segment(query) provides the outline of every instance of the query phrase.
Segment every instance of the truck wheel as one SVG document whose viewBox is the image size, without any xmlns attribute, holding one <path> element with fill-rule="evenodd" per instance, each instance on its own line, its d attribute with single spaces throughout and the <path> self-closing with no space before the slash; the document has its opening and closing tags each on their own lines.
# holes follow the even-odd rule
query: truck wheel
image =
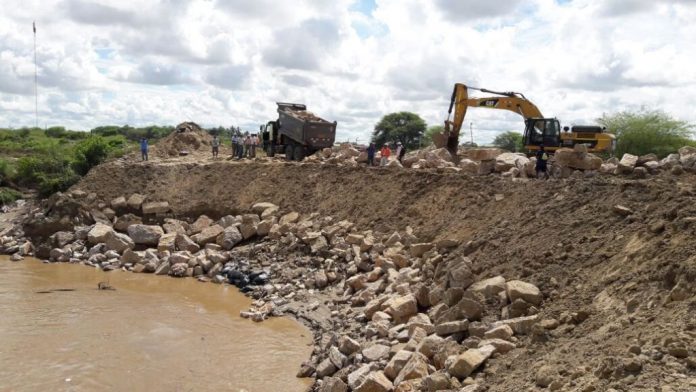
<svg viewBox="0 0 696 392">
<path fill-rule="evenodd" d="M 306 151 L 304 146 L 295 146 L 294 151 L 294 160 L 297 161 L 302 161 L 305 157 Z"/>
<path fill-rule="evenodd" d="M 290 161 L 293 160 L 293 146 L 289 144 L 285 146 L 285 154 L 286 160 Z"/>
<path fill-rule="evenodd" d="M 274 145 L 268 145 L 267 148 L 266 152 L 268 157 L 274 157 L 275 153 L 275 149 Z"/>
</svg>

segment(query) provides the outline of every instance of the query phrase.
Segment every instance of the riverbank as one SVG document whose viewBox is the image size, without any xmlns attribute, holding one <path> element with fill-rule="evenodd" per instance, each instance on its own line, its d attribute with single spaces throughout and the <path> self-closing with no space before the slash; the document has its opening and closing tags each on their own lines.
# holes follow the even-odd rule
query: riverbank
<svg viewBox="0 0 696 392">
<path fill-rule="evenodd" d="M 297 164 L 266 164 L 219 161 L 207 163 L 173 162 L 155 163 L 111 163 L 99 167 L 69 193 L 51 199 L 42 213 L 25 221 L 23 236 L 32 238 L 37 252 L 55 260 L 96 265 L 105 268 L 188 276 L 241 287 L 257 301 L 243 314 L 258 321 L 274 315 L 289 314 L 310 325 L 315 335 L 313 353 L 299 374 L 316 377 L 315 391 L 362 390 L 512 390 L 549 387 L 555 390 L 650 390 L 667 385 L 676 391 L 689 390 L 694 379 L 693 354 L 695 324 L 690 316 L 694 304 L 693 281 L 696 268 L 689 252 L 693 230 L 693 175 L 663 173 L 644 180 L 601 176 L 543 182 L 495 177 L 473 177 L 438 171 L 418 172 Z"/>
</svg>

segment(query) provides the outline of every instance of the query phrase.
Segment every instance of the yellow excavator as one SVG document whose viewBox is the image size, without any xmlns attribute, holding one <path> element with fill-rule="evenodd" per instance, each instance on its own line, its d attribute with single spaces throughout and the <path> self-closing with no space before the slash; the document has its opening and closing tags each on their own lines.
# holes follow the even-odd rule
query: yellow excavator
<svg viewBox="0 0 696 392">
<path fill-rule="evenodd" d="M 520 114 L 525 119 L 525 128 L 523 136 L 523 143 L 528 152 L 535 152 L 542 144 L 546 151 L 552 152 L 561 147 L 572 147 L 577 144 L 587 144 L 589 152 L 612 152 L 615 145 L 615 135 L 604 132 L 604 128 L 597 126 L 573 126 L 572 129 L 565 127 L 562 132 L 558 118 L 545 118 L 535 104 L 528 100 L 523 94 L 515 92 L 497 92 L 481 88 L 469 87 L 458 82 L 454 87 L 449 108 L 444 132 L 438 137 L 433 137 L 437 148 L 445 147 L 456 157 L 459 140 L 459 134 L 468 107 L 477 107 L 507 110 Z M 496 95 L 488 97 L 469 98 L 468 93 L 469 89 Z M 451 114 L 454 108 L 454 119 L 450 121 Z"/>
</svg>

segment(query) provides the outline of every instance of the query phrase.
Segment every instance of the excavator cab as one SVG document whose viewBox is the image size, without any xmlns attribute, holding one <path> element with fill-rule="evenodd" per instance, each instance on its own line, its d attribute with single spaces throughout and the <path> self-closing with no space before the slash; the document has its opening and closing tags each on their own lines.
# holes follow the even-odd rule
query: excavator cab
<svg viewBox="0 0 696 392">
<path fill-rule="evenodd" d="M 553 151 L 561 146 L 561 129 L 559 121 L 554 118 L 528 118 L 525 122 L 525 130 L 523 138 L 523 143 L 530 150 L 537 150 L 539 145 L 543 145 L 545 149 Z"/>
</svg>

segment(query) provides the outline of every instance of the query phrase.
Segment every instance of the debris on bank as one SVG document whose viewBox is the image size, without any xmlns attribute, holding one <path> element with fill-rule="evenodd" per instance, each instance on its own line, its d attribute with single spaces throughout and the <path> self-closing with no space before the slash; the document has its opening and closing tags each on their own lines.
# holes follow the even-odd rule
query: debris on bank
<svg viewBox="0 0 696 392">
<path fill-rule="evenodd" d="M 683 147 L 677 152 L 661 160 L 654 154 L 639 156 L 624 154 L 621 159 L 613 158 L 605 160 L 587 151 L 586 145 L 577 145 L 573 148 L 561 148 L 555 151 L 550 161 L 550 173 L 553 178 L 592 177 L 599 175 L 619 175 L 643 178 L 665 171 L 678 175 L 685 170 L 693 169 L 696 161 L 696 147 Z M 472 175 L 484 175 L 497 174 L 511 179 L 536 177 L 536 157 L 529 157 L 523 153 L 512 153 L 499 148 L 461 148 L 454 158 L 446 148 L 437 148 L 431 146 L 420 150 L 408 152 L 401 161 L 394 158 L 389 159 L 387 167 L 391 168 L 426 169 L 437 169 L 442 171 Z M 367 153 L 359 150 L 349 143 L 345 143 L 331 149 L 325 149 L 307 158 L 307 162 L 345 166 L 356 166 L 367 163 Z M 375 158 L 376 164 L 381 159 L 378 152 Z"/>
</svg>

